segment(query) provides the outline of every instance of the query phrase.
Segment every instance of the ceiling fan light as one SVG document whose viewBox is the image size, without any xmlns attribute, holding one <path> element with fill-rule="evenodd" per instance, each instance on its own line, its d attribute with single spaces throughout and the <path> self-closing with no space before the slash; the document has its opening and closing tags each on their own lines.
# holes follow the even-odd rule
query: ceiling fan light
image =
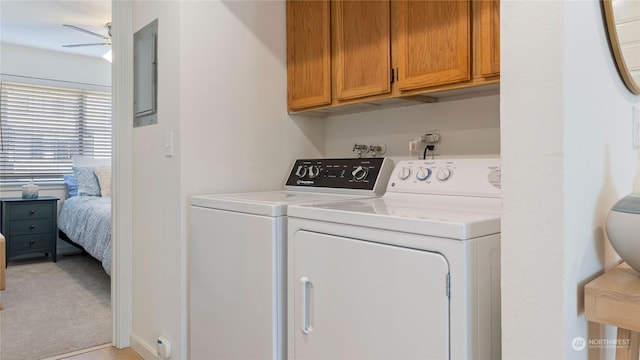
<svg viewBox="0 0 640 360">
<path fill-rule="evenodd" d="M 106 53 L 102 55 L 103 56 L 101 57 L 110 62 L 112 62 L 112 51 L 110 48 Z"/>
</svg>

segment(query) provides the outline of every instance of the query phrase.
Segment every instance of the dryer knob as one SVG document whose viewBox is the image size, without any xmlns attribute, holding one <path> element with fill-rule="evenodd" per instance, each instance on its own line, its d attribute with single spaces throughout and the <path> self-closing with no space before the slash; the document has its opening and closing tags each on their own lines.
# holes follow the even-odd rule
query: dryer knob
<svg viewBox="0 0 640 360">
<path fill-rule="evenodd" d="M 358 181 L 362 181 L 363 180 L 367 177 L 368 173 L 368 168 L 360 166 L 358 166 L 352 173 L 354 179 Z"/>
<path fill-rule="evenodd" d="M 402 167 L 398 173 L 398 178 L 402 180 L 406 180 L 411 174 L 411 168 L 406 167 Z"/>
<path fill-rule="evenodd" d="M 429 168 L 425 168 L 422 167 L 418 168 L 416 175 L 417 180 L 422 181 L 429 179 L 432 173 L 431 169 Z"/>
<path fill-rule="evenodd" d="M 309 178 L 314 178 L 318 176 L 320 172 L 320 171 L 318 167 L 313 165 L 308 167 L 308 174 Z"/>
<path fill-rule="evenodd" d="M 295 175 L 299 177 L 299 178 L 303 178 L 306 174 L 307 173 L 307 169 L 306 167 L 301 165 L 302 166 L 298 166 L 297 171 L 296 169 Z"/>
<path fill-rule="evenodd" d="M 440 168 L 438 172 L 437 177 L 439 180 L 444 181 L 448 180 L 450 178 L 452 174 L 452 170 L 448 168 Z"/>
</svg>

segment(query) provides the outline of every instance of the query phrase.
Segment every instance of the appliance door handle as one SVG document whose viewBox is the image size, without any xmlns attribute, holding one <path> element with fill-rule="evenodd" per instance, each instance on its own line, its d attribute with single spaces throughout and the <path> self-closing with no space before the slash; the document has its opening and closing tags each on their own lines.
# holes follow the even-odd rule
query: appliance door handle
<svg viewBox="0 0 640 360">
<path fill-rule="evenodd" d="M 311 323 L 311 291 L 313 287 L 312 282 L 308 278 L 303 276 L 300 280 L 302 283 L 302 318 L 303 322 L 302 327 L 302 332 L 308 335 L 313 329 Z"/>
</svg>

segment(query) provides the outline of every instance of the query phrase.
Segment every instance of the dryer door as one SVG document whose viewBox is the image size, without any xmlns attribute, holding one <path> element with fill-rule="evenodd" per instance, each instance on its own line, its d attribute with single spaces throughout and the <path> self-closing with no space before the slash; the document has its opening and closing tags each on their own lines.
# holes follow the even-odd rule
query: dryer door
<svg viewBox="0 0 640 360">
<path fill-rule="evenodd" d="M 290 330 L 294 332 L 294 359 L 316 358 L 333 359 L 427 359 L 444 359 L 449 357 L 449 300 L 447 287 L 449 270 L 447 261 L 441 254 L 299 230 L 290 241 L 294 241 L 294 305 L 295 328 Z"/>
</svg>

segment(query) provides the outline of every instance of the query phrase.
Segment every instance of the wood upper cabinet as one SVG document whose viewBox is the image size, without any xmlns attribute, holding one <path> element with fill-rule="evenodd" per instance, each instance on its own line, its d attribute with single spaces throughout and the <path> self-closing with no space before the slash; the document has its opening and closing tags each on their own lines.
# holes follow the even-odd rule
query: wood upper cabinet
<svg viewBox="0 0 640 360">
<path fill-rule="evenodd" d="M 289 110 L 295 110 L 331 104 L 331 65 L 330 42 L 330 4 L 328 0 L 308 0 L 306 1 L 287 1 L 287 64 L 288 104 Z"/>
<path fill-rule="evenodd" d="M 500 41 L 499 0 L 287 0 L 287 35 L 288 111 L 321 110 L 326 113 L 344 105 L 355 105 L 352 110 L 365 106 L 376 106 L 385 101 L 391 104 L 401 102 L 400 98 L 431 102 L 440 95 L 445 96 L 444 91 L 498 83 L 500 71 Z"/>
<path fill-rule="evenodd" d="M 338 101 L 376 95 L 389 94 L 391 90 L 390 21 L 390 1 L 373 1 L 333 0 L 332 5 L 332 31 L 333 77 L 335 81 L 335 96 Z"/>
<path fill-rule="evenodd" d="M 468 80 L 471 78 L 471 69 L 470 52 L 471 46 L 470 1 L 434 1 L 412 0 L 397 0 L 395 5 L 397 10 L 397 38 L 396 45 L 398 77 L 398 88 L 402 91 Z"/>
<path fill-rule="evenodd" d="M 492 76 L 499 75 L 500 71 L 500 2 L 497 0 L 479 0 L 477 4 L 476 16 L 477 32 L 479 34 L 478 45 L 479 58 L 478 62 L 480 66 L 478 72 L 480 76 Z"/>
</svg>

